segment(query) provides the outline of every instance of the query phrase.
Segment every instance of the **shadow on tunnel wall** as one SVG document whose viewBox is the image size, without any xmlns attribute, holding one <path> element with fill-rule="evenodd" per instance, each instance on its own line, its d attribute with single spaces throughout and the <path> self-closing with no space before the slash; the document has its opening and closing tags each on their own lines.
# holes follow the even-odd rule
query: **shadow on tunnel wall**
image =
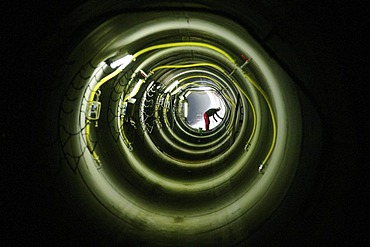
<svg viewBox="0 0 370 247">
<path fill-rule="evenodd" d="M 284 226 L 255 233 L 248 243 L 252 245 L 277 246 L 318 246 L 326 244 L 365 246 L 369 239 L 365 196 L 370 189 L 363 172 L 368 169 L 365 154 L 368 149 L 361 127 L 365 124 L 366 98 L 362 92 L 365 79 L 364 51 L 367 44 L 363 39 L 365 12 L 363 6 L 354 6 L 335 2 L 307 1 L 292 2 L 256 1 L 246 1 L 240 7 L 241 1 L 215 1 L 216 12 L 235 18 L 242 23 L 247 17 L 253 35 L 288 72 L 312 101 L 322 120 L 324 129 L 324 152 L 313 187 L 303 199 L 302 206 Z M 73 41 L 74 35 L 83 34 L 84 30 L 76 28 L 72 36 L 64 37 L 65 27 L 60 27 L 61 20 L 81 4 L 76 2 L 70 4 L 63 2 L 54 5 L 50 3 L 40 4 L 22 3 L 20 9 L 10 5 L 3 33 L 8 34 L 3 40 L 6 52 L 3 61 L 7 64 L 5 74 L 9 77 L 3 84 L 9 97 L 2 97 L 1 102 L 5 115 L 2 121 L 2 140 L 5 144 L 2 148 L 2 156 L 5 173 L 2 189 L 2 223 L 7 231 L 1 234 L 4 241 L 19 244 L 31 242 L 40 244 L 51 243 L 58 245 L 75 243 L 104 244 L 106 240 L 102 233 L 86 230 L 93 221 L 88 218 L 81 219 L 60 200 L 53 187 L 53 173 L 48 172 L 47 156 L 53 154 L 40 152 L 44 139 L 39 137 L 46 131 L 39 126 L 45 126 L 45 104 L 50 104 L 46 96 L 60 59 Z M 185 1 L 169 6 L 198 8 L 208 1 Z M 309 67 L 304 71 L 289 59 L 296 59 Z M 307 73 L 301 76 L 314 78 L 308 82 L 300 84 L 301 73 Z M 254 16 L 242 16 L 247 6 Z M 80 16 L 94 14 L 85 9 L 81 9 Z M 92 1 L 91 9 L 99 9 L 95 5 L 100 1 Z M 86 23 L 94 27 L 99 19 Z M 290 54 L 290 49 L 294 50 L 294 57 Z M 57 142 L 50 138 L 49 143 Z M 62 215 L 71 215 L 64 219 Z"/>
</svg>

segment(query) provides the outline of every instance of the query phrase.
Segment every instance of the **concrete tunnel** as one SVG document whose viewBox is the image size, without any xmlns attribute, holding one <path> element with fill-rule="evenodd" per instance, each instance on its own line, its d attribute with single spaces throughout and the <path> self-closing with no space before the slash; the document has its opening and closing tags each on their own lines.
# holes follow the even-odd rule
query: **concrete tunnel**
<svg viewBox="0 0 370 247">
<path fill-rule="evenodd" d="M 276 10 L 267 3 L 239 2 L 225 6 L 223 1 L 184 1 L 180 3 L 138 1 L 134 2 L 106 1 L 88 1 L 74 10 L 62 21 L 64 44 L 63 56 L 56 58 L 53 81 L 49 87 L 47 99 L 53 103 L 46 106 L 45 126 L 51 126 L 44 136 L 55 141 L 42 149 L 49 154 L 45 159 L 50 173 L 60 216 L 66 232 L 62 239 L 68 243 L 83 243 L 152 246 L 261 246 L 270 244 L 280 237 L 276 229 L 290 229 L 287 223 L 293 220 L 318 185 L 322 163 L 328 161 L 321 156 L 328 145 L 326 138 L 326 91 L 317 85 L 323 82 L 323 71 L 304 38 L 308 36 L 288 15 L 297 10 L 292 5 Z M 212 117 L 210 130 L 205 132 L 203 115 L 204 110 L 220 107 L 218 123 Z M 296 25 L 293 29 L 298 35 L 284 36 L 284 27 Z"/>
</svg>

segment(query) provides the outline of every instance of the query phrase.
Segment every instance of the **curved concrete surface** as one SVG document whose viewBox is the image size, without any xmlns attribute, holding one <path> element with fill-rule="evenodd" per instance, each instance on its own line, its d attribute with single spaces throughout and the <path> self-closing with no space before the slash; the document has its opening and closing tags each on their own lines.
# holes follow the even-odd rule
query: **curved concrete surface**
<svg viewBox="0 0 370 247">
<path fill-rule="evenodd" d="M 163 11 L 122 14 L 106 21 L 90 33 L 76 48 L 67 59 L 64 75 L 59 79 L 61 85 L 69 85 L 63 98 L 59 119 L 59 135 L 62 151 L 69 165 L 79 176 L 68 170 L 58 175 L 69 183 L 81 179 L 91 192 L 90 196 L 99 201 L 91 207 L 104 207 L 107 215 L 105 229 L 117 227 L 138 229 L 132 235 L 122 233 L 124 239 L 138 238 L 151 245 L 213 245 L 217 243 L 230 246 L 244 240 L 246 232 L 252 232 L 264 222 L 277 207 L 288 189 L 296 170 L 303 152 L 319 154 L 320 142 L 302 145 L 302 114 L 297 90 L 289 77 L 243 28 L 229 20 L 213 13 L 190 11 Z M 175 133 L 177 117 L 161 112 L 177 110 L 165 102 L 160 105 L 160 97 L 166 98 L 166 88 L 176 80 L 180 81 L 190 77 L 201 78 L 205 71 L 210 72 L 210 77 L 220 72 L 209 66 L 197 66 L 199 71 L 177 68 L 168 69 L 162 74 L 149 75 L 144 83 L 138 84 L 140 69 L 149 72 L 160 66 L 175 64 L 217 64 L 227 73 L 219 75 L 233 88 L 234 93 L 230 92 L 218 81 L 210 83 L 223 93 L 222 97 L 234 95 L 251 98 L 250 105 L 244 100 L 231 99 L 231 118 L 239 117 L 241 121 L 227 120 L 229 124 L 209 137 L 207 133 L 197 136 L 202 145 L 195 141 L 184 145 L 188 131 Z M 105 61 L 123 50 L 132 54 L 155 45 L 169 44 L 180 44 L 179 48 L 161 48 L 136 59 L 123 71 L 119 81 L 112 81 L 101 87 L 101 116 L 98 127 L 86 120 L 86 110 L 91 89 L 106 75 L 113 73 Z M 135 122 L 135 127 L 123 121 L 120 108 L 127 95 L 133 92 L 136 85 L 142 85 L 135 95 L 137 109 L 129 120 Z M 196 48 L 198 44 L 217 44 L 217 49 L 227 50 L 236 62 L 228 61 L 216 50 L 206 47 Z M 240 67 L 244 62 L 238 53 L 254 58 L 244 73 L 249 73 L 245 78 Z M 252 128 L 246 125 L 252 121 L 255 128 L 252 139 L 248 140 Z M 318 117 L 310 113 L 305 121 L 317 121 Z M 267 158 L 266 167 L 259 172 L 259 166 Z M 151 81 L 160 82 L 164 86 L 154 87 Z M 256 112 L 255 116 L 246 111 L 250 106 Z M 235 133 L 235 129 L 240 129 L 236 139 L 230 139 Z M 86 138 L 97 144 L 91 144 L 90 152 Z M 266 157 L 273 142 L 272 155 Z M 172 92 L 170 97 L 177 99 L 179 95 Z M 199 40 L 188 44 L 183 40 Z M 236 68 L 233 78 L 228 75 Z M 223 139 L 229 140 L 226 147 L 223 143 Z M 232 79 L 240 86 L 235 88 Z M 178 88 L 187 84 L 179 83 Z M 319 139 L 320 129 L 316 130 Z M 245 113 L 240 116 L 241 108 Z"/>
<path fill-rule="evenodd" d="M 55 50 L 62 49 L 56 57 L 47 52 L 51 62 L 49 69 L 51 82 L 43 92 L 47 101 L 42 122 L 46 128 L 39 160 L 43 161 L 43 177 L 54 198 L 50 211 L 55 213 L 55 227 L 51 227 L 52 242 L 60 241 L 70 244 L 134 245 L 146 246 L 259 246 L 277 244 L 298 244 L 303 231 L 313 231 L 309 226 L 302 226 L 300 219 L 311 220 L 301 215 L 306 208 L 313 209 L 326 193 L 316 194 L 325 184 L 326 175 L 321 172 L 330 168 L 338 149 L 331 141 L 336 129 L 328 131 L 332 104 L 322 83 L 330 87 L 333 81 L 324 79 L 326 75 L 305 37 L 310 36 L 290 14 L 301 9 L 293 5 L 282 5 L 277 9 L 270 3 L 235 3 L 225 6 L 223 1 L 187 1 L 176 3 L 138 1 L 134 2 L 108 1 L 88 1 L 63 18 L 59 39 L 48 37 L 56 42 L 47 44 Z M 222 122 L 209 132 L 191 128 L 184 119 L 184 104 L 188 90 L 202 91 L 205 87 L 212 89 L 224 101 Z M 135 56 L 126 67 L 111 68 L 111 63 L 127 55 Z M 92 101 L 99 102 L 101 107 L 98 121 L 88 116 Z M 283 238 L 293 233 L 297 236 L 287 240 Z"/>
</svg>

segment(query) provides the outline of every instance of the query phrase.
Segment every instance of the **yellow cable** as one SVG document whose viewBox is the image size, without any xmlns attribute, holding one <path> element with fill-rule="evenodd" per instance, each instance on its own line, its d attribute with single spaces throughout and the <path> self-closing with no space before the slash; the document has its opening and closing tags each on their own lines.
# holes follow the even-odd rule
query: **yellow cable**
<svg viewBox="0 0 370 247">
<path fill-rule="evenodd" d="M 277 130 L 275 116 L 270 102 L 268 99 L 267 95 L 261 87 L 249 76 L 245 73 L 243 74 L 261 94 L 264 98 L 268 106 L 270 113 L 272 121 L 273 129 L 273 136 L 271 145 L 269 150 L 266 156 L 261 165 L 264 166 L 267 161 L 271 155 L 276 143 L 277 135 Z"/>
<path fill-rule="evenodd" d="M 89 102 L 92 102 L 94 100 L 95 94 L 100 87 L 106 82 L 118 75 L 121 71 L 122 73 L 122 69 L 119 68 L 115 70 L 115 71 L 101 79 L 95 86 L 93 90 L 90 95 Z"/>
<path fill-rule="evenodd" d="M 116 76 L 123 70 L 119 68 L 115 70 L 115 71 L 101 79 L 95 86 L 90 95 L 88 103 L 94 101 L 94 98 L 97 91 L 103 84 Z M 99 158 L 94 149 L 92 146 L 90 138 L 90 122 L 86 117 L 86 126 L 85 130 L 86 136 L 87 146 L 90 151 L 95 159 L 98 160 L 98 158 Z"/>
<path fill-rule="evenodd" d="M 246 141 L 245 150 L 248 145 L 249 145 L 251 141 L 254 136 L 256 129 L 256 124 L 257 126 L 256 119 L 257 119 L 255 109 L 253 104 L 250 98 L 249 97 L 239 85 L 231 78 L 229 78 L 234 84 L 238 89 L 240 91 L 241 91 L 244 96 L 245 96 L 249 103 L 251 107 L 253 115 L 253 126 L 251 134 L 247 142 Z"/>
<path fill-rule="evenodd" d="M 234 64 L 235 62 L 230 55 L 221 49 L 215 46 L 209 44 L 197 42 L 175 42 L 177 43 L 172 43 L 156 45 L 143 49 L 137 52 L 133 56 L 133 60 L 145 53 L 153 50 L 174 47 L 189 46 L 193 46 L 204 47 L 215 51 L 221 54 Z M 264 98 L 268 106 L 272 120 L 273 130 L 273 138 L 271 146 L 265 158 L 262 163 L 263 166 L 270 156 L 275 146 L 276 142 L 276 125 L 275 116 L 271 105 L 266 94 L 260 86 L 251 78 L 247 74 L 243 74 L 261 94 Z M 152 70 L 152 73 L 160 69 L 169 68 L 185 68 L 199 66 L 209 66 L 217 69 L 223 73 L 227 76 L 229 75 L 220 67 L 214 64 L 208 63 L 196 63 L 198 64 L 180 65 L 169 65 L 159 66 Z M 106 82 L 119 74 L 123 70 L 119 68 L 113 72 L 99 81 L 95 86 L 93 90 L 90 95 L 89 102 L 92 102 L 94 99 L 96 91 Z M 88 147 L 94 158 L 98 159 L 97 153 L 93 150 L 90 139 L 90 121 L 86 119 L 86 138 Z M 256 119 L 256 114 L 252 103 L 248 96 L 240 86 L 233 80 L 229 77 L 234 84 L 242 93 L 246 97 L 252 108 L 254 119 Z M 254 120 L 254 123 L 252 133 L 247 143 L 249 144 L 254 134 L 256 124 Z M 124 134 L 124 138 L 128 139 L 127 138 Z M 128 144 L 130 142 L 127 140 Z"/>
<path fill-rule="evenodd" d="M 85 133 L 86 131 L 86 136 L 87 146 L 90 151 L 92 154 L 94 159 L 98 160 L 99 157 L 98 156 L 92 146 L 90 139 L 90 121 L 88 120 L 86 120 L 86 128 Z"/>
<path fill-rule="evenodd" d="M 235 64 L 235 62 L 230 55 L 221 49 L 215 46 L 209 44 L 198 42 L 177 42 L 173 43 L 162 44 L 151 46 L 137 52 L 133 55 L 133 59 L 135 59 L 141 55 L 147 52 L 158 49 L 169 48 L 173 47 L 190 46 L 195 46 L 208 48 L 217 52 L 221 54 L 234 64 Z"/>
<path fill-rule="evenodd" d="M 155 68 L 151 71 L 151 74 L 158 70 L 168 68 L 187 68 L 194 67 L 209 66 L 215 68 L 223 73 L 226 73 L 221 67 L 215 64 L 209 63 L 194 63 L 196 64 L 178 65 L 169 65 L 159 66 Z M 220 86 L 218 82 L 214 80 L 213 79 L 213 78 L 205 76 L 193 76 L 196 77 L 200 77 L 207 78 L 211 80 Z M 190 78 L 192 77 L 188 77 L 181 80 L 182 81 Z M 232 100 L 231 99 L 227 99 L 231 101 L 229 102 L 233 104 Z"/>
<path fill-rule="evenodd" d="M 169 65 L 159 66 L 153 69 L 150 73 L 152 74 L 156 71 L 161 69 L 170 68 L 185 68 L 196 67 L 207 66 L 215 68 L 218 70 L 223 72 L 224 73 L 225 73 L 221 67 L 215 64 L 209 63 L 195 63 L 195 64 L 177 65 Z M 217 84 L 219 85 L 219 83 L 211 78 L 209 77 L 203 76 L 204 78 L 208 78 L 213 81 Z M 192 77 L 186 77 L 188 78 L 184 78 L 182 81 L 186 79 L 191 78 Z M 199 78 L 201 76 L 194 76 Z M 231 103 L 233 102 L 231 101 L 233 100 L 229 99 Z"/>
<path fill-rule="evenodd" d="M 174 43 L 162 44 L 149 47 L 146 48 L 141 50 L 134 54 L 132 60 L 134 60 L 141 55 L 145 53 L 153 50 L 173 47 L 190 46 L 195 46 L 208 48 L 213 50 L 223 55 L 229 60 L 233 63 L 235 64 L 235 63 L 231 56 L 222 50 L 215 46 L 209 44 L 196 42 L 178 42 Z M 103 84 L 119 74 L 123 70 L 119 68 L 113 72 L 99 81 L 95 86 L 93 90 L 90 95 L 89 102 L 92 102 L 94 99 L 96 91 L 100 88 Z M 86 134 L 87 144 L 90 151 L 96 159 L 98 158 L 97 154 L 95 152 L 92 147 L 90 139 L 90 121 L 86 119 Z M 130 143 L 126 137 L 124 136 L 126 143 Z"/>
<path fill-rule="evenodd" d="M 155 71 L 166 68 L 184 68 L 202 66 L 209 66 L 217 69 L 229 78 L 233 83 L 242 93 L 247 99 L 249 103 L 251 106 L 253 114 L 253 120 L 254 118 L 252 132 L 246 144 L 247 147 L 250 143 L 255 133 L 256 127 L 256 115 L 254 107 L 249 97 L 239 85 L 219 66 L 211 63 L 195 63 L 197 64 L 179 65 L 173 65 L 159 66 L 153 69 L 151 73 L 153 74 Z"/>
<path fill-rule="evenodd" d="M 215 64 L 209 63 L 197 63 L 193 64 L 177 65 L 167 65 L 159 66 L 155 68 L 150 72 L 153 73 L 158 70 L 162 69 L 171 68 L 187 68 L 194 67 L 207 66 L 215 68 L 219 70 L 222 70 L 222 68 Z"/>
<path fill-rule="evenodd" d="M 272 142 L 269 150 L 266 156 L 262 162 L 262 165 L 266 165 L 265 164 L 271 155 L 276 143 L 277 134 L 277 130 L 275 116 L 270 102 L 267 95 L 264 91 L 252 78 L 245 74 L 244 75 L 251 83 L 261 94 L 265 100 L 268 106 L 270 113 L 272 121 L 273 129 L 273 133 Z M 230 77 L 228 75 L 220 66 L 210 63 L 195 63 L 197 64 L 179 65 L 169 65 L 159 66 L 153 69 L 152 72 L 153 73 L 158 70 L 168 68 L 186 68 L 200 66 L 209 66 L 217 69 L 227 76 L 242 93 L 247 99 L 251 106 L 254 118 L 255 119 L 256 119 L 256 114 L 252 102 L 249 97 L 239 85 Z M 250 143 L 255 133 L 256 127 L 256 123 L 255 121 L 253 123 L 253 127 L 251 135 L 248 140 L 246 144 L 246 146 Z"/>
</svg>

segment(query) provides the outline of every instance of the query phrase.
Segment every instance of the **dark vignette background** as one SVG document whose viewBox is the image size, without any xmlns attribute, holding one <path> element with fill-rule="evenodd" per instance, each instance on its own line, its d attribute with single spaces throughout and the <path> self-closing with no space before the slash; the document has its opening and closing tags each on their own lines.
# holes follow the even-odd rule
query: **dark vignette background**
<svg viewBox="0 0 370 247">
<path fill-rule="evenodd" d="M 1 3 L 1 31 L 0 35 L 1 49 L 1 95 L 0 99 L 1 111 L 1 175 L 0 241 L 12 245 L 21 245 L 26 243 L 51 244 L 62 243 L 66 239 L 74 237 L 62 232 L 65 227 L 61 225 L 58 215 L 54 213 L 52 195 L 42 176 L 41 155 L 49 155 L 37 153 L 39 142 L 38 136 L 43 132 L 38 123 L 43 120 L 42 111 L 43 105 L 49 103 L 44 101 L 46 82 L 50 77 L 47 71 L 51 64 L 46 59 L 50 42 L 58 42 L 57 37 L 50 39 L 50 35 L 57 33 L 60 20 L 68 13 L 80 5 L 83 1 L 14 1 Z M 331 71 L 339 81 L 335 92 L 328 92 L 333 98 L 335 95 L 344 96 L 333 116 L 346 120 L 340 122 L 346 124 L 336 127 L 342 129 L 342 136 L 331 136 L 333 142 L 340 143 L 343 156 L 337 156 L 337 165 L 329 167 L 324 181 L 316 190 L 323 195 L 318 197 L 311 207 L 301 210 L 309 221 L 293 224 L 302 228 L 289 229 L 274 246 L 280 246 L 302 241 L 302 245 L 315 246 L 331 245 L 342 246 L 369 246 L 369 205 L 365 202 L 370 196 L 367 173 L 370 162 L 367 156 L 369 151 L 367 121 L 369 105 L 368 94 L 368 78 L 365 74 L 369 68 L 366 64 L 369 41 L 364 39 L 369 33 L 368 19 L 370 10 L 365 7 L 366 3 L 351 1 L 294 1 L 293 8 L 297 8 L 296 18 L 307 28 L 307 32 L 312 32 L 313 43 L 324 52 L 320 60 L 332 62 Z M 54 50 L 56 56 L 63 53 L 59 50 Z M 346 159 L 353 161 L 348 165 Z M 224 1 L 230 4 L 234 1 Z"/>
</svg>

